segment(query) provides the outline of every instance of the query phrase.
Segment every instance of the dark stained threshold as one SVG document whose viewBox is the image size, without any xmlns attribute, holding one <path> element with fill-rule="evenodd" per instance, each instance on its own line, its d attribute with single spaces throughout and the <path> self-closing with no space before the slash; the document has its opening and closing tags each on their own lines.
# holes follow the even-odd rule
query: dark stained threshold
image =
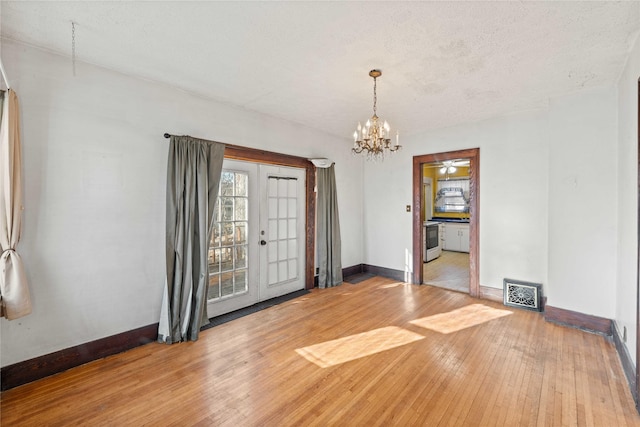
<svg viewBox="0 0 640 427">
<path fill-rule="evenodd" d="M 209 319 L 209 324 L 202 327 L 201 331 L 206 330 L 211 328 L 248 315 L 282 303 L 304 295 L 309 293 L 309 290 L 304 289 L 257 303 L 253 305 L 228 313 L 218 316 Z"/>
</svg>

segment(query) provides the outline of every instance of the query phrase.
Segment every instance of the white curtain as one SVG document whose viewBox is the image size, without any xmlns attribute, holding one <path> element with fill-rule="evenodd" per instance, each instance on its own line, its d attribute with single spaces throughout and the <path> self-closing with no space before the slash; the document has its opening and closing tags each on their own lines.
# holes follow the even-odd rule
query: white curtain
<svg viewBox="0 0 640 427">
<path fill-rule="evenodd" d="M 445 179 L 438 179 L 437 186 L 438 191 L 444 188 L 461 188 L 464 194 L 467 195 L 469 192 L 469 178 L 452 178 L 447 180 Z"/>
<path fill-rule="evenodd" d="M 213 214 L 217 198 L 225 147 L 224 144 L 183 136 L 171 136 L 168 164 L 167 181 L 166 244 L 166 281 L 159 326 L 158 341 L 169 344 L 189 340 L 194 341 L 198 339 L 200 328 L 208 322 L 206 310 L 209 279 L 208 268 L 208 251 L 213 225 Z"/>
<path fill-rule="evenodd" d="M 20 239 L 22 212 L 22 170 L 21 147 L 19 125 L 19 107 L 17 95 L 11 88 L 2 94 L 0 118 L 0 248 L 2 252 L 0 256 L 0 315 L 10 320 L 31 314 L 31 303 L 27 279 L 22 260 L 16 250 L 17 245 Z"/>
</svg>

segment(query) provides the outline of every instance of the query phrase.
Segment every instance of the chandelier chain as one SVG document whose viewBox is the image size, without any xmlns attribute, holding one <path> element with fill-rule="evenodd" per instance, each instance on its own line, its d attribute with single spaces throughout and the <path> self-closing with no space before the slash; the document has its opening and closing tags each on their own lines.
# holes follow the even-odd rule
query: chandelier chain
<svg viewBox="0 0 640 427">
<path fill-rule="evenodd" d="M 377 79 L 378 78 L 374 77 L 374 99 L 373 108 L 374 116 L 377 116 L 377 89 L 376 91 L 377 85 Z"/>
<path fill-rule="evenodd" d="M 73 75 L 75 78 L 76 74 L 76 53 L 75 32 L 75 24 L 72 20 L 71 22 L 72 32 L 72 47 L 72 67 Z"/>
</svg>

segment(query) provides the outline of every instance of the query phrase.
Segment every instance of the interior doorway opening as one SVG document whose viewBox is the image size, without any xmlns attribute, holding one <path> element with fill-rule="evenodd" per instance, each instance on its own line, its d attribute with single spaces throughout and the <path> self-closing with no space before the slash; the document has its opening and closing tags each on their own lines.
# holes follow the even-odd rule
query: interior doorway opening
<svg viewBox="0 0 640 427">
<path fill-rule="evenodd" d="M 422 164 L 422 197 L 421 216 L 423 227 L 423 279 L 422 283 L 454 291 L 469 293 L 469 245 L 470 241 L 469 228 L 469 178 L 470 160 L 465 158 Z"/>
<path fill-rule="evenodd" d="M 468 184 L 467 207 L 460 210 L 467 212 L 461 212 L 463 219 L 468 222 L 468 246 L 469 284 L 468 291 L 470 295 L 476 297 L 480 296 L 478 259 L 479 251 L 479 218 L 478 214 L 479 200 L 479 148 L 415 156 L 413 160 L 413 249 L 414 256 L 413 261 L 413 283 L 420 284 L 424 283 L 425 272 L 423 266 L 424 261 L 427 257 L 426 250 L 427 229 L 425 225 L 425 211 L 424 207 L 427 202 L 424 189 L 425 179 L 424 167 L 431 164 L 457 161 L 464 158 L 468 163 Z M 439 214 L 453 218 L 457 216 L 445 210 Z M 463 244 L 465 237 L 461 235 L 458 244 Z M 437 191 L 437 185 L 431 179 L 431 185 Z M 436 212 L 435 198 L 431 208 Z M 459 208 L 454 207 L 449 210 L 454 211 Z"/>
</svg>

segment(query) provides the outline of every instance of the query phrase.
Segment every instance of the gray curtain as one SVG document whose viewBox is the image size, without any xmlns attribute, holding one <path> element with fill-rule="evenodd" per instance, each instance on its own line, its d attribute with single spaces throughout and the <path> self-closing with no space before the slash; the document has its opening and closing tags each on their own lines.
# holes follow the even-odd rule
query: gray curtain
<svg viewBox="0 0 640 427">
<path fill-rule="evenodd" d="M 319 271 L 319 276 L 318 287 L 323 288 L 337 286 L 343 282 L 341 259 L 341 243 L 334 164 L 326 168 L 317 168 L 317 259 Z"/>
<path fill-rule="evenodd" d="M 168 163 L 167 186 L 166 239 L 166 282 L 157 341 L 169 343 L 191 340 L 197 340 L 200 328 L 208 322 L 206 310 L 208 282 L 208 250 L 213 222 L 213 215 L 216 202 L 224 155 L 225 144 L 192 138 L 187 136 L 171 136 Z"/>
</svg>

